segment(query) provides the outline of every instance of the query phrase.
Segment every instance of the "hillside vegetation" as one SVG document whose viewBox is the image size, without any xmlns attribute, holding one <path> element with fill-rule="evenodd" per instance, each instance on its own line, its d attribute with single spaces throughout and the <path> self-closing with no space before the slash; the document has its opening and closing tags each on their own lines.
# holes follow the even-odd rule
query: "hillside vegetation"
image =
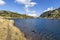
<svg viewBox="0 0 60 40">
<path fill-rule="evenodd" d="M 21 14 L 14 12 L 2 10 L 1 12 L 0 10 L 0 16 L 2 16 L 6 18 L 34 18 L 32 16 L 28 16 L 25 14 Z"/>
<path fill-rule="evenodd" d="M 53 10 L 51 12 L 51 10 L 43 13 L 39 16 L 42 18 L 47 18 L 56 19 L 60 19 L 60 8 Z"/>
</svg>

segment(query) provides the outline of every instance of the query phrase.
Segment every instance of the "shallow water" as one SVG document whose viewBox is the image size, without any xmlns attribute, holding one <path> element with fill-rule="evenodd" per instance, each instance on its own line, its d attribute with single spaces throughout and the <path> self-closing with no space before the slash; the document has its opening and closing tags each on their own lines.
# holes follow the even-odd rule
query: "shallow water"
<svg viewBox="0 0 60 40">
<path fill-rule="evenodd" d="M 60 20 L 56 20 L 55 18 L 55 20 L 51 19 L 46 19 L 40 18 L 42 19 L 36 18 L 34 19 L 13 19 L 15 23 L 14 25 L 18 27 L 25 35 L 25 36 L 27 39 L 28 40 L 60 40 Z"/>
</svg>

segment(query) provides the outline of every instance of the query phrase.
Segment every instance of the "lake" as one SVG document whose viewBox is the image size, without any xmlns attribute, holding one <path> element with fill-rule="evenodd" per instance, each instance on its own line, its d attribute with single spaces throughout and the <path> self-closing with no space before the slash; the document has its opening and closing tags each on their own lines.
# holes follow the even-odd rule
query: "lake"
<svg viewBox="0 0 60 40">
<path fill-rule="evenodd" d="M 14 25 L 20 29 L 25 35 L 25 36 L 27 39 L 28 40 L 60 40 L 60 20 L 54 19 L 47 19 L 41 18 L 29 19 L 19 19 L 15 18 L 13 19 L 15 23 Z"/>
</svg>

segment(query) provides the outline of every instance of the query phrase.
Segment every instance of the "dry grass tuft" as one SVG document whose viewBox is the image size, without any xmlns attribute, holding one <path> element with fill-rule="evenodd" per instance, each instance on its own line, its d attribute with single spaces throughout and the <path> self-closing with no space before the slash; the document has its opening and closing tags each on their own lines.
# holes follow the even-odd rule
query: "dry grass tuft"
<svg viewBox="0 0 60 40">
<path fill-rule="evenodd" d="M 25 38 L 23 33 L 17 28 L 13 25 L 14 21 L 12 20 L 10 20 L 4 19 L 0 17 L 0 40 L 26 40 L 26 38 Z"/>
</svg>

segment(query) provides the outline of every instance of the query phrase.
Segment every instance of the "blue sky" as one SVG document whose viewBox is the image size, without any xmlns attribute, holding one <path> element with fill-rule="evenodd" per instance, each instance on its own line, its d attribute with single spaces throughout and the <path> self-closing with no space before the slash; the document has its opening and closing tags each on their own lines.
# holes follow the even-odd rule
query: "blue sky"
<svg viewBox="0 0 60 40">
<path fill-rule="evenodd" d="M 29 14 L 32 13 L 30 14 L 34 13 L 39 15 L 44 11 L 52 10 L 56 8 L 60 7 L 60 0 L 0 0 L 0 10 L 4 10 L 16 12 L 23 14 Z"/>
</svg>

